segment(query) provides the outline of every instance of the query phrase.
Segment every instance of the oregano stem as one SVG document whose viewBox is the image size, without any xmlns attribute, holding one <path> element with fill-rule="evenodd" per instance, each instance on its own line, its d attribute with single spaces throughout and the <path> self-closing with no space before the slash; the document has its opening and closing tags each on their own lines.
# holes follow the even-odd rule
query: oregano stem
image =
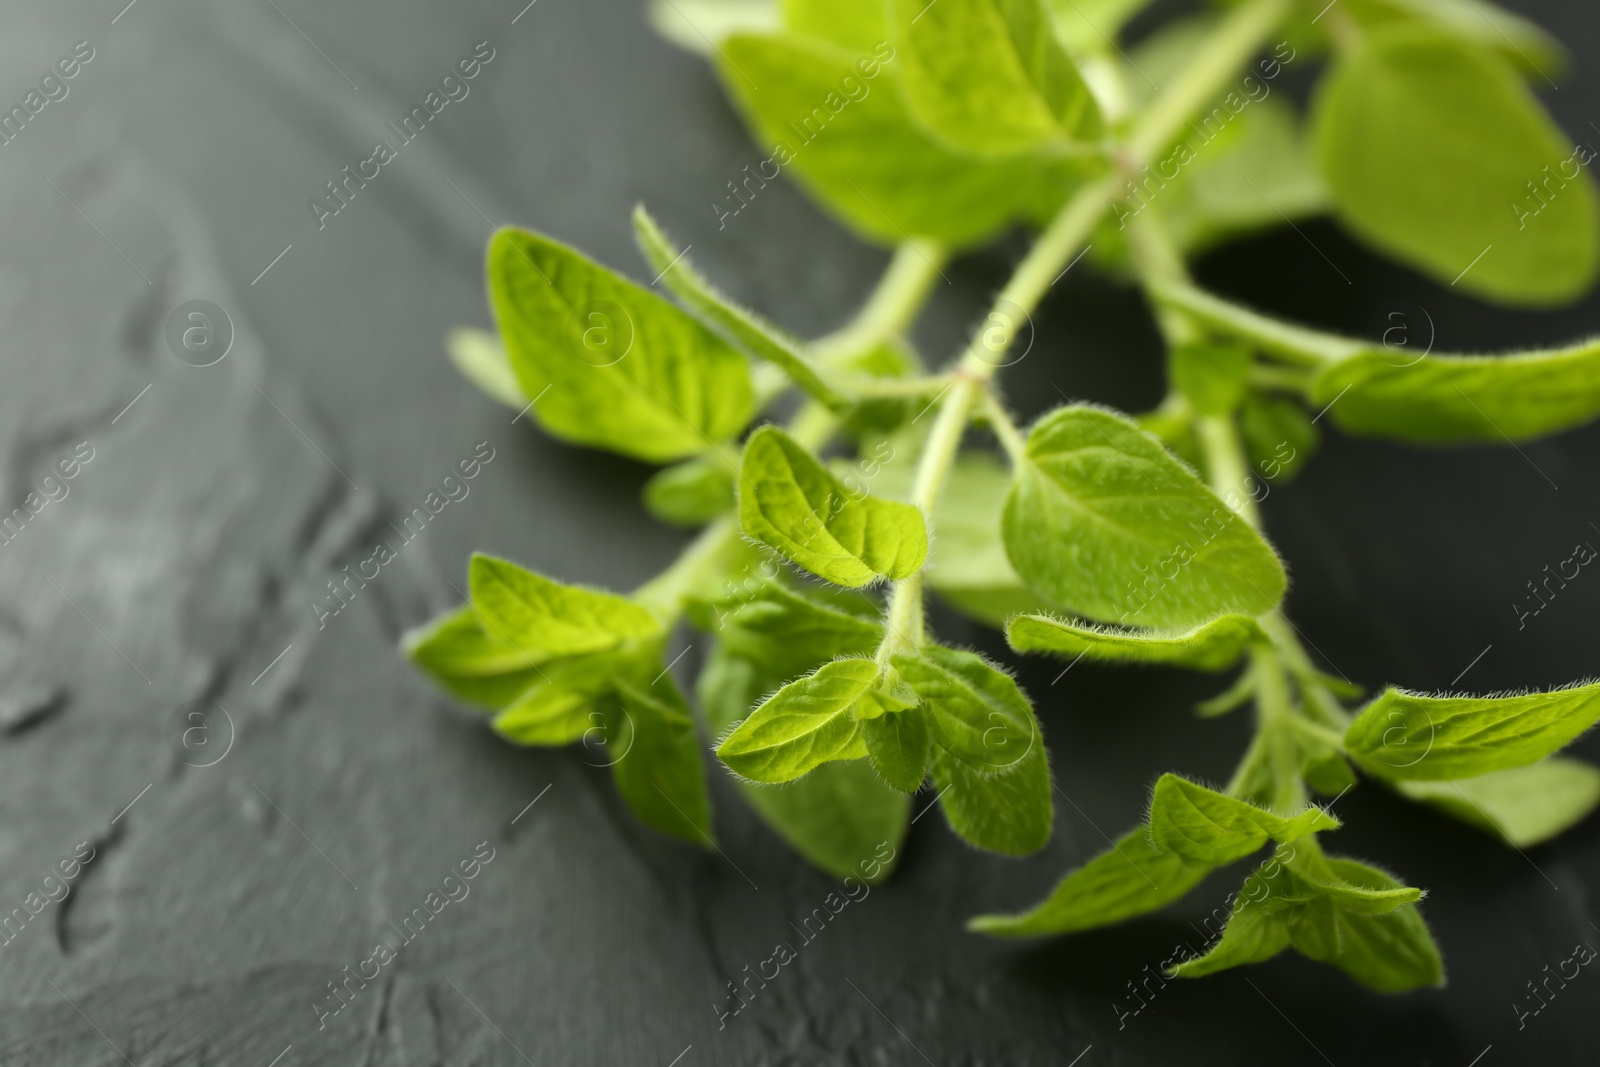
<svg viewBox="0 0 1600 1067">
<path fill-rule="evenodd" d="M 920 456 L 912 491 L 911 502 L 922 511 L 927 528 L 932 531 L 933 519 L 941 492 L 960 445 L 974 402 L 980 394 L 983 383 L 959 372 L 941 405 Z M 893 585 L 886 617 L 886 633 L 876 657 L 879 664 L 887 664 L 895 653 L 919 648 L 925 637 L 923 594 L 926 571 L 926 567 Z"/>
<path fill-rule="evenodd" d="M 990 389 L 985 391 L 983 398 L 983 406 L 996 437 L 1006 452 L 1013 466 L 1020 464 L 1026 457 L 1026 442 L 1019 428 L 994 391 Z"/>
</svg>

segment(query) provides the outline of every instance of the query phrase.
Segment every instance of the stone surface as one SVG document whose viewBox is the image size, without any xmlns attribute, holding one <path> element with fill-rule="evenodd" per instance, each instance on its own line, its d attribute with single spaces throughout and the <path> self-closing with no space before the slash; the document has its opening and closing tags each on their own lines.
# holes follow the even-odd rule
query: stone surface
<svg viewBox="0 0 1600 1067">
<path fill-rule="evenodd" d="M 1032 946 L 997 944 L 960 932 L 967 915 L 1025 904 L 1135 821 L 1158 772 L 1224 777 L 1246 725 L 1189 716 L 1209 682 L 1173 673 L 1021 664 L 1021 679 L 1039 699 L 1061 789 L 1055 840 L 1026 862 L 973 855 L 933 817 L 913 827 L 899 877 L 846 910 L 737 1016 L 718 1026 L 723 994 L 833 888 L 763 830 L 720 778 L 714 788 L 724 858 L 644 833 L 575 753 L 513 750 L 434 693 L 394 655 L 399 633 L 460 598 L 468 552 L 489 549 L 566 578 L 628 589 L 656 572 L 683 540 L 641 515 L 642 467 L 554 444 L 462 383 L 442 358 L 441 335 L 454 324 L 487 325 L 480 256 L 493 225 L 512 221 L 546 230 L 639 277 L 627 212 L 641 198 L 730 292 L 804 334 L 841 322 L 883 263 L 778 184 L 720 229 L 706 203 L 757 158 L 701 62 L 657 41 L 630 0 L 358 3 L 167 0 L 60 0 L 7 14 L 0 91 L 11 102 L 82 39 L 95 57 L 0 155 L 0 488 L 9 509 L 75 456 L 75 477 L 0 552 L 0 704 L 30 724 L 0 723 L 0 909 L 30 916 L 0 948 L 0 1064 L 10 1065 L 593 1064 L 1105 1064 L 1428 1063 L 1578 1063 L 1600 1040 L 1592 993 L 1577 984 L 1519 1030 L 1513 1004 L 1578 941 L 1600 945 L 1591 887 L 1600 879 L 1600 821 L 1523 855 L 1368 787 L 1342 799 L 1340 844 L 1419 883 L 1451 973 L 1448 989 L 1386 1000 L 1293 958 L 1194 984 L 1153 984 L 1137 1016 L 1129 993 L 1231 888 L 1219 875 L 1169 913 L 1121 928 Z M 1269 530 L 1293 566 L 1292 613 L 1327 664 L 1368 686 L 1467 687 L 1479 690 L 1558 684 L 1594 673 L 1600 590 L 1578 583 L 1521 631 L 1506 605 L 1577 540 L 1599 539 L 1600 428 L 1522 448 L 1424 451 L 1332 438 L 1304 477 L 1265 502 Z M 1201 265 L 1206 283 L 1305 319 L 1359 333 L 1375 310 L 1404 299 L 1428 308 L 1445 350 L 1565 339 L 1600 327 L 1600 301 L 1541 316 L 1487 310 L 1365 255 L 1325 223 L 1227 248 Z M 1158 399 L 1160 356 L 1137 297 L 1076 270 L 1038 317 L 1039 342 L 1009 384 L 1030 414 L 1065 393 L 1137 409 Z M 481 41 L 495 50 L 478 79 L 322 229 L 306 204 Z M 483 442 L 495 453 L 479 478 L 336 616 L 314 610 L 327 581 L 387 538 L 446 472 Z M 492 861 L 336 1016 L 328 992 L 460 862 L 492 849 Z M 1580 57 L 1552 105 L 1578 137 L 1600 92 L 1600 21 L 1585 4 L 1524 3 Z M 927 352 L 950 352 L 1018 251 L 1009 244 L 957 264 L 918 333 Z M 174 308 L 209 300 L 231 321 L 232 348 L 211 367 L 176 360 L 165 339 Z M 941 615 L 941 632 L 1001 656 L 999 638 Z M 46 899 L 61 872 L 89 855 L 60 903 Z"/>
</svg>

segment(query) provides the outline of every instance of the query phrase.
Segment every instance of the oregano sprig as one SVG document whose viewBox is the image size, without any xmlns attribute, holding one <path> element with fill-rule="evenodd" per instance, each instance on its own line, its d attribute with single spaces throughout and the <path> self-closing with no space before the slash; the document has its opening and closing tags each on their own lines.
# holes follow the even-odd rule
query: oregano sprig
<svg viewBox="0 0 1600 1067">
<path fill-rule="evenodd" d="M 543 235 L 505 229 L 490 241 L 487 282 L 500 336 L 461 331 L 449 350 L 467 378 L 560 438 L 658 465 L 643 502 L 657 519 L 702 529 L 672 566 L 627 596 L 566 583 L 484 555 L 469 564 L 470 601 L 406 637 L 405 652 L 453 698 L 491 710 L 491 726 L 514 743 L 601 748 L 621 796 L 645 824 L 688 841 L 712 844 L 706 745 L 754 810 L 810 862 L 839 876 L 908 830 L 911 795 L 928 784 L 953 831 L 975 847 L 1011 857 L 1040 849 L 1053 828 L 1051 772 L 1035 705 L 1002 664 L 941 642 L 926 621 L 929 594 L 1004 632 L 1014 651 L 1126 666 L 1157 663 L 1237 677 L 1196 711 L 1210 717 L 1253 704 L 1255 729 L 1230 779 L 1218 789 L 1171 772 L 1155 783 L 1147 818 L 1023 914 L 974 918 L 971 929 L 1002 937 L 1061 934 L 1131 919 L 1181 899 L 1213 871 L 1267 853 L 1242 884 L 1216 943 L 1172 970 L 1189 978 L 1262 961 L 1290 949 L 1390 993 L 1440 983 L 1443 961 L 1419 909 L 1424 892 L 1385 870 L 1322 849 L 1341 824 L 1324 805 L 1366 778 L 1524 846 L 1561 833 L 1600 803 L 1600 771 L 1557 753 L 1600 718 L 1600 686 L 1492 696 L 1429 696 L 1391 687 L 1374 698 L 1317 668 L 1283 609 L 1289 573 L 1267 536 L 1252 485 L 1292 477 L 1316 449 L 1315 407 L 1343 430 L 1416 442 L 1529 440 L 1600 415 L 1600 344 L 1491 357 L 1411 354 L 1285 322 L 1198 290 L 1184 265 L 1194 250 L 1296 214 L 1330 209 L 1358 237 L 1413 267 L 1490 300 L 1542 306 L 1584 291 L 1600 266 L 1595 187 L 1525 84 L 1560 48 L 1535 28 L 1479 0 L 1366 0 L 1315 13 L 1305 0 L 1254 0 L 1161 29 L 1126 56 L 1113 36 L 1144 4 L 1119 0 L 1091 28 L 1077 5 L 1047 0 L 834 1 L 686 0 L 652 12 L 670 38 L 706 53 L 764 152 L 761 182 L 785 172 L 860 238 L 894 247 L 882 280 L 845 327 L 809 342 L 726 296 L 641 206 L 632 218 L 646 266 L 672 300 Z M 1095 245 L 1094 262 L 1142 285 L 1168 349 L 1169 396 L 1137 418 L 1088 402 L 1068 402 L 1021 427 L 999 389 L 1008 352 L 1055 281 Z M 1018 224 L 1040 232 L 953 361 L 930 370 L 907 336 L 948 260 Z M 682 624 L 712 637 L 696 687 L 698 724 L 665 656 Z M 1267 95 L 1282 67 L 1327 55 L 1309 120 Z M 764 418 L 791 391 L 800 401 L 783 425 Z M 995 435 L 999 454 L 968 439 L 979 422 Z M 711 204 L 720 229 L 748 203 Z"/>
</svg>

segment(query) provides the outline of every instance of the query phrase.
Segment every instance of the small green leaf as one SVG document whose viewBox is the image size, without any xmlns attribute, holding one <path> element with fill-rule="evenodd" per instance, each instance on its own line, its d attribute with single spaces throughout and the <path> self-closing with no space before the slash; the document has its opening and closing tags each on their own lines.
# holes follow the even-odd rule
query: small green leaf
<svg viewBox="0 0 1600 1067">
<path fill-rule="evenodd" d="M 1358 44 L 1340 54 L 1321 87 L 1315 119 L 1320 164 L 1343 222 L 1373 246 L 1458 288 L 1507 303 L 1546 305 L 1573 299 L 1592 285 L 1600 258 L 1600 200 L 1569 142 L 1507 62 L 1485 48 L 1424 24 L 1394 24 L 1365 33 Z"/>
<path fill-rule="evenodd" d="M 845 396 L 824 381 L 799 350 L 799 344 L 752 312 L 733 303 L 720 293 L 695 268 L 684 251 L 679 251 L 641 204 L 635 208 L 633 219 L 637 240 L 647 260 L 667 286 L 694 314 L 743 350 L 781 368 L 797 386 L 837 413 L 847 412 L 852 405 Z"/>
<path fill-rule="evenodd" d="M 1232 666 L 1255 644 L 1265 643 L 1267 639 L 1259 624 L 1249 616 L 1227 613 L 1191 629 L 1170 631 L 1115 629 L 1099 625 L 1041 615 L 1020 615 L 1009 622 L 1006 635 L 1012 648 L 1019 652 L 1042 652 L 1076 660 L 1079 656 L 1101 661 L 1154 663 L 1208 671 L 1220 671 Z"/>
<path fill-rule="evenodd" d="M 759 816 L 809 863 L 838 878 L 853 876 L 874 884 L 890 875 L 910 818 L 910 798 L 884 784 L 866 759 L 825 763 L 780 790 L 735 778 L 736 787 Z M 712 652 L 698 682 L 700 702 L 712 732 L 719 735 L 747 715 L 752 706 L 777 687 L 786 673 L 774 677 L 752 661 L 732 655 L 720 643 Z M 814 662 L 802 669 L 805 674 L 821 664 Z"/>
<path fill-rule="evenodd" d="M 1169 374 L 1173 384 L 1202 415 L 1231 416 L 1244 401 L 1252 354 L 1249 349 L 1237 343 L 1194 342 L 1173 347 L 1169 355 Z"/>
<path fill-rule="evenodd" d="M 1270 482 L 1283 484 L 1292 479 L 1315 453 L 1320 443 L 1320 433 L 1300 403 L 1290 399 L 1253 392 L 1247 396 L 1239 416 L 1239 430 L 1253 469 Z"/>
<path fill-rule="evenodd" d="M 485 708 L 499 708 L 522 692 L 539 677 L 538 667 L 540 659 L 485 631 L 474 608 L 467 603 L 403 635 L 401 650 L 418 667 L 456 699 Z"/>
<path fill-rule="evenodd" d="M 489 242 L 488 275 L 491 300 L 511 364 L 524 395 L 534 399 L 530 412 L 555 436 L 653 462 L 681 459 L 741 433 L 755 412 L 748 360 L 692 317 L 656 295 L 610 271 L 563 244 L 529 232 L 503 228 Z"/>
<path fill-rule="evenodd" d="M 780 679 L 795 678 L 831 659 L 872 655 L 884 635 L 878 606 L 863 596 L 843 593 L 828 599 L 815 592 L 802 591 L 776 579 L 737 588 L 713 601 L 690 601 L 689 618 L 696 627 L 714 635 L 734 654 L 749 660 Z"/>
<path fill-rule="evenodd" d="M 1400 781 L 1393 786 L 1406 797 L 1429 804 L 1467 823 L 1496 834 L 1514 847 L 1525 848 L 1549 840 L 1579 822 L 1600 803 L 1600 770 L 1577 760 L 1552 756 L 1540 762 L 1458 781 Z"/>
<path fill-rule="evenodd" d="M 1417 906 L 1411 902 L 1376 914 L 1366 914 L 1336 905 L 1300 918 L 1293 931 L 1295 948 L 1312 959 L 1334 964 L 1362 985 L 1380 992 L 1396 993 L 1441 985 L 1444 979 L 1441 955 Z M 1352 860 L 1328 857 L 1328 866 L 1344 883 L 1361 887 L 1378 896 L 1406 888 L 1382 871 Z M 1332 921 L 1334 937 L 1312 935 L 1317 917 Z M 1334 955 L 1321 950 L 1331 945 L 1338 947 Z"/>
<path fill-rule="evenodd" d="M 736 34 L 723 42 L 718 69 L 725 86 L 769 156 L 757 170 L 768 179 L 788 167 L 809 193 L 863 237 L 890 245 L 919 236 L 960 248 L 982 243 L 1014 222 L 1048 220 L 1081 178 L 1081 164 L 1037 154 L 982 159 L 954 150 L 917 127 L 901 99 L 896 51 L 881 41 L 869 55 L 796 34 Z"/>
<path fill-rule="evenodd" d="M 916 118 L 937 135 L 967 152 L 996 155 L 1094 140 L 1103 130 L 1098 104 L 1056 36 L 1049 14 L 1040 0 L 888 0 L 892 29 L 904 66 L 905 101 Z"/>
<path fill-rule="evenodd" d="M 1031 704 L 1010 675 L 977 654 L 930 644 L 913 653 L 903 653 L 893 657 L 894 668 L 922 701 L 919 710 L 925 710 L 933 743 L 976 776 L 1008 775 L 1020 769 L 1032 754 L 1043 751 L 1043 742 Z M 1043 781 L 1048 806 L 1048 774 Z"/>
<path fill-rule="evenodd" d="M 930 745 L 927 715 L 919 706 L 887 711 L 871 717 L 860 717 L 860 727 L 872 765 L 889 785 L 904 793 L 915 793 L 925 779 Z"/>
<path fill-rule="evenodd" d="M 606 743 L 615 787 L 641 821 L 660 832 L 707 847 L 714 847 L 705 770 L 690 710 L 670 677 L 664 670 L 653 684 L 638 685 L 623 679 L 616 679 L 616 698 L 608 710 Z"/>
<path fill-rule="evenodd" d="M 1312 852 L 1306 858 L 1313 861 L 1301 866 L 1291 859 L 1292 883 L 1308 891 L 1312 897 L 1325 897 L 1341 910 L 1364 915 L 1383 914 L 1404 905 L 1417 903 L 1423 895 L 1420 889 L 1407 886 L 1380 870 L 1352 860 L 1328 857 Z"/>
<path fill-rule="evenodd" d="M 882 4 L 857 0 L 778 0 L 784 26 L 796 33 L 811 36 L 863 54 L 869 52 L 888 37 L 888 21 Z"/>
<path fill-rule="evenodd" d="M 1290 946 L 1289 926 L 1281 913 L 1275 912 L 1248 898 L 1236 899 L 1221 937 L 1206 954 L 1179 964 L 1168 973 L 1175 977 L 1196 978 L 1240 966 L 1262 962 L 1277 955 Z"/>
<path fill-rule="evenodd" d="M 1269 839 L 1288 844 L 1306 834 L 1338 828 L 1339 822 L 1316 806 L 1288 819 L 1168 773 L 1160 778 L 1153 792 L 1150 822 L 1151 841 L 1158 847 L 1175 854 L 1192 863 L 1219 866 L 1244 858 L 1264 846 Z"/>
<path fill-rule="evenodd" d="M 1184 896 L 1209 874 L 1210 866 L 1192 864 L 1151 844 L 1145 827 L 1141 826 L 1116 841 L 1110 849 L 1064 877 L 1045 900 L 1026 912 L 1012 915 L 989 915 L 972 918 L 967 927 L 974 931 L 1002 937 L 1026 937 L 1065 933 L 1108 925 L 1160 909 Z"/>
<path fill-rule="evenodd" d="M 1053 819 L 1049 765 L 1042 745 L 1037 745 L 1003 775 L 986 775 L 935 745 L 932 751 L 930 773 L 943 811 L 952 829 L 964 840 L 978 848 L 1010 856 L 1025 856 L 1043 847 L 1049 840 Z"/>
<path fill-rule="evenodd" d="M 1586 423 L 1600 413 L 1600 341 L 1589 341 L 1569 347 L 1492 356 L 1427 355 L 1414 358 L 1392 348 L 1368 349 L 1351 358 L 1327 365 L 1311 380 L 1311 403 L 1328 407 L 1329 418 L 1347 431 L 1422 443 L 1526 441 Z"/>
<path fill-rule="evenodd" d="M 481 330 L 458 328 L 449 333 L 446 340 L 447 350 L 452 361 L 460 373 L 492 399 L 519 411 L 526 402 L 501 342 L 495 335 Z"/>
<path fill-rule="evenodd" d="M 752 434 L 744 448 L 739 489 L 739 516 L 744 532 L 820 577 L 846 587 L 859 587 L 883 577 L 901 579 L 918 571 L 926 558 L 929 543 L 920 510 L 910 505 L 852 492 L 805 449 L 781 430 L 769 424 Z"/>
<path fill-rule="evenodd" d="M 731 731 L 717 747 L 717 755 L 737 775 L 751 781 L 780 784 L 800 777 L 818 765 L 833 760 L 857 759 L 867 754 L 857 722 L 850 709 L 877 681 L 879 669 L 871 659 L 843 659 L 824 664 L 813 673 L 778 690 Z"/>
<path fill-rule="evenodd" d="M 469 565 L 469 588 L 472 602 L 489 634 L 536 658 L 581 654 L 606 650 L 626 640 L 648 639 L 660 635 L 662 623 L 645 608 L 625 598 L 607 592 L 556 582 L 496 557 L 475 552 Z"/>
<path fill-rule="evenodd" d="M 657 518 L 676 525 L 693 526 L 704 524 L 733 509 L 735 502 L 734 476 L 724 461 L 708 456 L 700 456 L 688 459 L 658 472 L 646 482 L 643 492 L 643 500 L 647 509 Z"/>
<path fill-rule="evenodd" d="M 1032 428 L 1001 523 L 1009 560 L 1028 584 L 1051 600 L 1085 617 L 1124 624 L 1192 628 L 1225 611 L 1256 615 L 1275 607 L 1288 584 L 1280 561 L 1260 535 L 1153 438 L 1116 413 L 1077 404 L 1049 413 Z"/>
<path fill-rule="evenodd" d="M 1430 697 L 1390 688 L 1366 707 L 1349 727 L 1345 740 L 1346 750 L 1363 768 L 1378 777 L 1397 780 L 1442 781 L 1469 778 L 1531 764 L 1564 747 L 1600 719 L 1600 682 L 1547 692 L 1495 697 Z"/>
<path fill-rule="evenodd" d="M 616 653 L 598 653 L 547 662 L 530 685 L 492 719 L 491 725 L 501 736 L 516 744 L 539 746 L 561 746 L 580 740 L 592 731 L 598 739 L 606 728 L 605 700 L 614 692 L 616 680 L 628 671 L 630 663 Z M 659 659 L 658 653 L 652 651 L 649 662 Z"/>
</svg>

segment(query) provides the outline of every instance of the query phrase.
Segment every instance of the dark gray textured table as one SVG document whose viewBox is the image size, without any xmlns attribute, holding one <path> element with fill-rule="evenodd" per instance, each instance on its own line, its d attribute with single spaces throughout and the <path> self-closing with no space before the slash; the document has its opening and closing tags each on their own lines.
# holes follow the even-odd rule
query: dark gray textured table
<svg viewBox="0 0 1600 1067">
<path fill-rule="evenodd" d="M 1431 888 L 1425 911 L 1448 958 L 1449 988 L 1402 998 L 1377 998 L 1298 958 L 1165 989 L 1120 1025 L 1113 1008 L 1228 890 L 1220 876 L 1163 916 L 1087 936 L 1018 947 L 960 933 L 967 915 L 1026 903 L 1136 819 L 1153 776 L 1167 768 L 1223 777 L 1247 724 L 1189 716 L 1206 682 L 1161 672 L 1020 667 L 1040 703 L 1063 796 L 1052 844 L 1023 863 L 976 855 L 931 817 L 912 827 L 899 877 L 849 908 L 724 1029 L 716 1017 L 725 989 L 835 887 L 765 833 L 723 780 L 713 785 L 725 860 L 644 833 L 576 753 L 515 750 L 442 700 L 394 655 L 398 633 L 458 599 L 468 552 L 482 547 L 566 578 L 628 589 L 671 559 L 682 537 L 645 519 L 635 500 L 643 468 L 552 443 L 460 382 L 441 354 L 451 324 L 488 324 L 479 265 L 492 225 L 516 221 L 570 241 L 640 277 L 626 213 L 641 198 L 735 294 L 806 334 L 841 322 L 884 260 L 820 218 L 792 188 L 773 186 L 720 232 L 706 202 L 756 156 L 701 62 L 655 39 L 632 0 L 537 0 L 445 0 L 317 5 L 302 0 L 36 0 L 8 5 L 0 45 L 0 98 L 10 107 L 79 40 L 95 55 L 0 153 L 0 476 L 8 509 L 76 454 L 77 475 L 0 550 L 0 898 L 0 914 L 23 909 L 0 945 L 0 1064 L 279 1067 L 307 1064 L 1067 1064 L 1496 1064 L 1593 1062 L 1600 984 L 1570 988 L 1519 1032 L 1512 1003 L 1578 940 L 1600 945 L 1591 887 L 1600 879 L 1600 820 L 1525 855 L 1368 788 L 1343 800 L 1341 845 Z M 1294 568 L 1293 614 L 1328 662 L 1358 681 L 1441 689 L 1482 652 L 1462 684 L 1481 690 L 1560 683 L 1595 673 L 1600 587 L 1579 582 L 1520 632 L 1508 603 L 1600 522 L 1600 429 L 1523 448 L 1424 451 L 1332 438 L 1306 475 L 1265 502 L 1268 527 Z M 1359 332 L 1387 301 L 1429 308 L 1445 350 L 1567 339 L 1600 326 L 1600 300 L 1545 316 L 1489 310 L 1378 262 L 1320 223 L 1305 230 L 1353 281 L 1346 287 L 1292 230 L 1230 248 L 1201 265 L 1205 282 L 1310 321 Z M 1078 271 L 1039 316 L 1040 345 L 1009 383 L 1025 409 L 1063 392 L 1139 410 L 1160 396 L 1159 349 L 1136 296 Z M 307 204 L 482 41 L 494 52 L 477 79 L 340 212 L 319 222 Z M 477 479 L 336 616 L 312 609 L 327 578 L 359 559 L 483 441 L 494 455 Z M 1600 115 L 1600 19 L 1581 4 L 1516 3 L 1555 29 L 1579 60 L 1549 101 L 1575 137 Z M 1009 245 L 957 264 L 918 334 L 930 354 L 949 352 L 1017 254 Z M 493 858 L 336 1017 L 327 990 L 474 854 Z M 203 369 L 176 360 L 164 340 L 169 312 L 192 298 L 224 307 L 237 335 L 225 360 Z M 194 700 L 226 709 L 232 744 L 210 767 L 169 744 L 174 712 Z M 944 617 L 941 631 L 1000 655 L 999 638 Z M 60 870 L 93 849 L 59 904 Z"/>
</svg>

